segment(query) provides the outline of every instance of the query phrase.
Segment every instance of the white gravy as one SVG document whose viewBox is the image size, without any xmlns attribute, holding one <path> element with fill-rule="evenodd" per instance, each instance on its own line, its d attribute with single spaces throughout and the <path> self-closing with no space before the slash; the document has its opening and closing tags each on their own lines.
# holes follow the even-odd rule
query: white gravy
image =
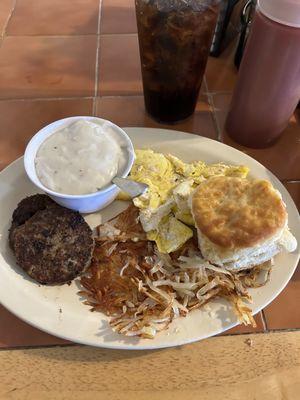
<svg viewBox="0 0 300 400">
<path fill-rule="evenodd" d="M 121 147 L 120 141 L 112 126 L 106 123 L 100 125 L 84 120 L 79 120 L 72 124 L 58 130 L 42 143 L 37 152 L 35 160 L 36 173 L 44 186 L 56 192 L 65 194 L 78 195 L 93 193 L 101 189 L 110 183 L 113 177 L 117 175 L 120 165 L 124 164 L 125 155 Z"/>
</svg>

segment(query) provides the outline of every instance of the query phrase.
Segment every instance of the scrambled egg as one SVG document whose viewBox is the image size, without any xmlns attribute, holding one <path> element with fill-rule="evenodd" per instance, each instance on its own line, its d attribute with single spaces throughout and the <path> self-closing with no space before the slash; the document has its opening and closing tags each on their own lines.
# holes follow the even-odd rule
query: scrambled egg
<svg viewBox="0 0 300 400">
<path fill-rule="evenodd" d="M 226 165 L 222 163 L 208 165 L 201 161 L 197 161 L 190 163 L 185 163 L 173 155 L 165 155 L 146 148 L 146 150 L 136 150 L 136 159 L 130 174 L 129 178 L 136 181 L 148 184 L 149 188 L 146 193 L 133 200 L 135 206 L 140 209 L 140 220 L 149 240 L 154 240 L 156 243 L 160 252 L 165 253 L 169 253 L 178 249 L 189 239 L 193 236 L 193 230 L 194 222 L 190 211 L 189 202 L 192 192 L 199 184 L 205 180 L 215 176 L 233 176 L 245 178 L 250 170 L 247 167 Z M 129 200 L 128 196 L 122 192 L 118 198 L 122 200 Z"/>
<path fill-rule="evenodd" d="M 131 178 L 136 181 L 145 183 L 149 185 L 148 195 L 142 196 L 135 200 L 135 204 L 138 208 L 145 209 L 147 208 L 154 209 L 165 203 L 170 195 L 170 191 L 176 184 L 176 178 L 172 164 L 163 154 L 157 153 L 151 150 L 136 150 L 136 160 L 132 168 L 130 175 Z"/>
<path fill-rule="evenodd" d="M 150 231 L 147 236 L 149 240 L 152 240 L 156 242 L 158 248 L 161 253 L 169 253 L 175 251 L 180 248 L 183 244 L 193 236 L 193 231 L 173 216 L 169 215 L 162 220 L 159 224 L 157 230 Z"/>
</svg>

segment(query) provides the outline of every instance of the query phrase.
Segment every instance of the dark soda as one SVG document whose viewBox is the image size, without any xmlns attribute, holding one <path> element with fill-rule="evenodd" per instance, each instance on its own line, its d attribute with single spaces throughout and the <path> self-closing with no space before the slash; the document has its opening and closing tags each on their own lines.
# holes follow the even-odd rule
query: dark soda
<svg viewBox="0 0 300 400">
<path fill-rule="evenodd" d="M 205 69 L 218 14 L 219 0 L 135 0 L 141 61 L 145 104 L 147 112 L 157 121 L 172 123 L 185 119 L 194 112 Z"/>
</svg>

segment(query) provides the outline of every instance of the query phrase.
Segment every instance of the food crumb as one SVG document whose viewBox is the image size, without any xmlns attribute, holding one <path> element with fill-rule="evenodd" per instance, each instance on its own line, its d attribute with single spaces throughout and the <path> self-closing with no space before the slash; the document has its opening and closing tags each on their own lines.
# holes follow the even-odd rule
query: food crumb
<svg viewBox="0 0 300 400">
<path fill-rule="evenodd" d="M 245 344 L 246 344 L 250 347 L 254 346 L 253 345 L 253 343 L 252 339 L 249 338 L 245 340 Z"/>
<path fill-rule="evenodd" d="M 217 316 L 216 312 L 212 311 L 209 311 L 208 314 L 209 317 L 212 318 L 216 318 Z"/>
<path fill-rule="evenodd" d="M 60 307 L 59 309 L 59 313 L 61 314 L 62 313 L 62 309 Z"/>
</svg>

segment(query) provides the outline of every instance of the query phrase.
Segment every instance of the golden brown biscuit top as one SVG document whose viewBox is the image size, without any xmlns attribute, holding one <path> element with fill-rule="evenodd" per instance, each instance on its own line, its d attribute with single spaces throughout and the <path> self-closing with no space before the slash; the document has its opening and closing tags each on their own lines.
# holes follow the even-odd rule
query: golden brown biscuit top
<svg viewBox="0 0 300 400">
<path fill-rule="evenodd" d="M 274 189 L 270 182 L 263 180 L 250 180 L 239 178 L 222 176 L 209 179 L 200 185 L 195 191 L 192 198 L 192 210 L 197 228 L 212 242 L 224 248 L 238 248 L 251 247 L 269 238 L 285 226 L 287 218 L 287 213 L 284 204 L 279 195 Z"/>
</svg>

